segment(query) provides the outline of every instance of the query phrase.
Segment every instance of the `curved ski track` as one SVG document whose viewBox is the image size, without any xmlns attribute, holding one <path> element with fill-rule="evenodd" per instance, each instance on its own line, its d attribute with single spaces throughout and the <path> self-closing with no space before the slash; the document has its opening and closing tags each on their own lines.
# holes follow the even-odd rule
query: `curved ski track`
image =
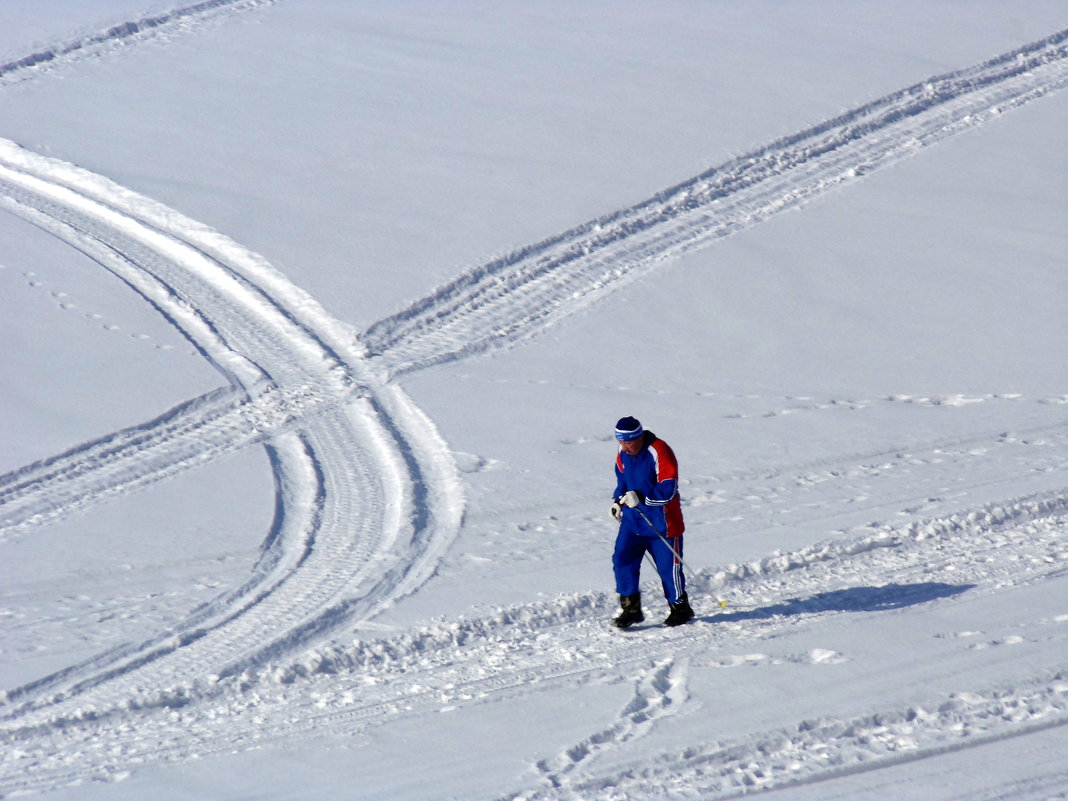
<svg viewBox="0 0 1068 801">
<path fill-rule="evenodd" d="M 7 478 L 4 501 L 11 497 L 21 527 L 48 517 L 37 508 L 51 499 L 78 499 L 87 490 L 107 495 L 216 456 L 257 439 L 268 438 L 279 496 L 278 516 L 253 581 L 216 601 L 179 627 L 132 651 L 125 649 L 8 693 L 12 701 L 34 694 L 33 706 L 79 703 L 111 705 L 144 689 L 170 687 L 197 676 L 238 672 L 354 616 L 372 614 L 380 605 L 416 586 L 456 530 L 459 509 L 422 494 L 455 489 L 446 450 L 431 426 L 396 387 L 380 387 L 351 348 L 348 330 L 261 260 L 217 234 L 101 178 L 0 142 L 0 203 L 76 247 L 128 283 L 172 321 L 228 379 L 232 387 L 163 416 L 159 425 L 136 427 Z M 19 492 L 30 496 L 32 516 L 18 509 Z"/>
<path fill-rule="evenodd" d="M 878 719 L 815 722 L 746 743 L 705 745 L 679 755 L 658 755 L 624 775 L 598 777 L 587 763 L 597 752 L 638 734 L 649 720 L 677 710 L 689 664 L 739 639 L 762 640 L 830 613 L 812 593 L 827 586 L 826 565 L 862 584 L 885 585 L 884 604 L 952 597 L 952 590 L 916 584 L 933 558 L 946 559 L 987 593 L 1063 571 L 1061 543 L 1068 491 L 768 558 L 757 565 L 729 566 L 702 577 L 709 592 L 734 587 L 764 607 L 722 616 L 715 626 L 652 634 L 641 648 L 588 622 L 588 612 L 607 613 L 608 598 L 598 593 L 506 610 L 494 618 L 447 624 L 355 646 L 314 650 L 294 661 L 292 654 L 341 624 L 366 617 L 427 580 L 461 522 L 460 485 L 450 453 L 430 422 L 389 379 L 427 366 L 521 341 L 670 258 L 693 250 L 1068 84 L 1068 30 L 974 67 L 931 79 L 748 154 L 641 203 L 479 267 L 357 337 L 256 255 L 209 229 L 91 173 L 0 141 L 0 204 L 82 251 L 130 285 L 172 322 L 226 378 L 229 385 L 140 424 L 0 478 L 0 536 L 27 535 L 46 522 L 258 442 L 266 445 L 275 474 L 279 513 L 251 579 L 146 643 L 122 646 L 7 694 L 0 736 L 8 745 L 0 769 L 0 794 L 48 789 L 92 777 L 113 779 L 140 765 L 262 745 L 316 729 L 357 731 L 393 717 L 527 691 L 528 685 L 640 674 L 634 697 L 616 722 L 536 766 L 537 780 L 515 798 L 561 798 L 641 791 L 673 776 L 715 795 L 819 779 L 822 759 L 791 768 L 805 748 L 832 749 L 845 731 L 869 731 L 871 764 L 886 764 L 879 738 L 914 734 L 913 758 L 960 745 L 945 742 L 943 717 L 953 715 L 987 738 L 1068 722 L 1068 676 L 1040 676 L 1010 697 L 982 687 L 967 704 L 943 703 L 935 712 L 892 710 Z M 10 80 L 43 64 L 225 7 L 236 10 L 265 3 L 218 0 L 186 7 L 152 25 L 152 18 L 0 66 L 0 79 Z M 1034 549 L 1037 536 L 1051 552 L 1047 560 L 1020 559 L 999 573 L 978 555 L 994 548 Z M 759 755 L 781 754 L 782 773 L 749 776 L 736 768 Z M 400 671 L 410 678 L 413 660 L 419 664 L 420 689 L 390 679 Z M 1009 719 L 1008 707 L 1035 710 Z"/>
</svg>

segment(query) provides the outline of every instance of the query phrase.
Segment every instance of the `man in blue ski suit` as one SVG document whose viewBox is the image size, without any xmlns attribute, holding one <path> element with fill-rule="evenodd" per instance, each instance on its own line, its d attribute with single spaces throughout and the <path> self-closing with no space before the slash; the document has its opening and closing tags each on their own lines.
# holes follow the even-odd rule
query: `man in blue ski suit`
<svg viewBox="0 0 1068 801">
<path fill-rule="evenodd" d="M 610 514 L 620 523 L 613 556 L 614 574 L 622 611 L 612 622 L 618 627 L 624 628 L 644 620 L 639 589 L 639 576 L 642 559 L 647 552 L 652 555 L 671 611 L 664 625 L 676 626 L 690 621 L 695 616 L 687 598 L 682 560 L 684 522 L 678 490 L 678 464 L 672 449 L 632 417 L 623 417 L 616 423 L 615 436 L 619 444 L 615 467 L 617 482 Z"/>
</svg>

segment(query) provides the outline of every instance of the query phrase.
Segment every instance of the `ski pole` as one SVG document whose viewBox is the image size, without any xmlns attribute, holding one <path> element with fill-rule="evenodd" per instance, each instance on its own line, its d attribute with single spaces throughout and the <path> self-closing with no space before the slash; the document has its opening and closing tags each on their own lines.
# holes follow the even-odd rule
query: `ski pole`
<svg viewBox="0 0 1068 801">
<path fill-rule="evenodd" d="M 695 581 L 699 581 L 699 577 L 684 561 L 676 549 L 671 543 L 654 525 L 644 512 L 638 506 L 633 507 L 646 523 L 669 549 L 673 555 Z M 717 598 L 718 607 L 722 609 L 727 606 L 727 600 Z"/>
</svg>

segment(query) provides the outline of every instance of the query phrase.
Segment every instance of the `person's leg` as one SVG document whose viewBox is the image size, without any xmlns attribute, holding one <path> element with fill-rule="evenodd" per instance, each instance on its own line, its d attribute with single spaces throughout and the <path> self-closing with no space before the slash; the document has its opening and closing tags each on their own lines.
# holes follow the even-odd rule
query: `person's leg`
<svg viewBox="0 0 1068 801">
<path fill-rule="evenodd" d="M 683 537 L 679 536 L 665 541 L 658 536 L 650 541 L 651 549 L 663 587 L 665 598 L 669 604 L 678 603 L 686 594 L 685 576 L 682 563 L 682 555 Z"/>
<path fill-rule="evenodd" d="M 635 534 L 625 522 L 620 527 L 617 537 L 613 557 L 613 566 L 615 577 L 617 593 L 621 596 L 631 596 L 639 593 L 639 584 L 641 561 L 645 553 L 646 543 L 643 539 Z"/>
<path fill-rule="evenodd" d="M 639 579 L 641 562 L 646 548 L 646 543 L 630 529 L 624 521 L 617 536 L 616 546 L 613 555 L 613 564 L 621 609 L 620 615 L 613 619 L 613 624 L 622 629 L 644 621 L 644 615 L 641 609 L 641 600 Z"/>
</svg>

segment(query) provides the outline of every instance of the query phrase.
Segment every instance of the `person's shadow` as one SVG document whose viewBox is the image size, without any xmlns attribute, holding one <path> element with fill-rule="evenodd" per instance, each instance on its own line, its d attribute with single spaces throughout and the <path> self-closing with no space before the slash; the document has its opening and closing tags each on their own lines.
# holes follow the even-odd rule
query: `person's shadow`
<svg viewBox="0 0 1068 801">
<path fill-rule="evenodd" d="M 808 597 L 791 599 L 775 604 L 758 608 L 724 612 L 700 618 L 710 622 L 725 622 L 768 619 L 783 616 L 793 616 L 831 611 L 860 612 L 887 611 L 920 604 L 960 594 L 974 588 L 975 584 L 953 585 L 936 582 L 926 582 L 914 584 L 890 584 L 879 587 L 868 586 L 842 589 L 821 593 Z"/>
</svg>

